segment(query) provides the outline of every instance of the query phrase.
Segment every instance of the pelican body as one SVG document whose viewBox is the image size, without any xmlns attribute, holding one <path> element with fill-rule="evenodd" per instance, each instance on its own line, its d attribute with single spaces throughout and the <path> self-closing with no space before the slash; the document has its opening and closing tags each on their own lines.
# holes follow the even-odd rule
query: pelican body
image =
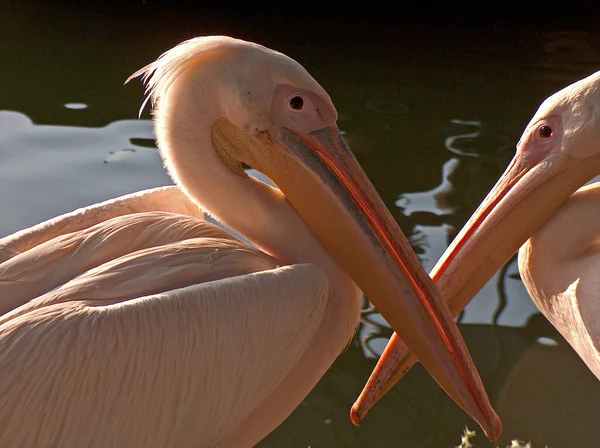
<svg viewBox="0 0 600 448">
<path fill-rule="evenodd" d="M 599 286 L 600 188 L 597 184 L 580 188 L 600 173 L 600 72 L 596 72 L 548 97 L 541 105 L 527 126 L 517 146 L 516 154 L 507 169 L 437 263 L 431 274 L 452 313 L 457 315 L 497 271 L 519 248 L 519 271 L 529 294 L 540 310 L 572 346 L 594 374 L 600 379 L 600 333 Z M 395 333 L 352 410 L 352 421 L 359 422 L 373 404 L 393 386 L 410 368 L 416 359 Z"/>
<path fill-rule="evenodd" d="M 501 427 L 450 313 L 397 225 L 349 149 L 336 126 L 337 112 L 327 93 L 300 64 L 285 55 L 255 44 L 220 35 L 187 40 L 132 76 L 144 78 L 152 106 L 160 155 L 176 186 L 135 193 L 68 213 L 0 240 L 0 446 L 121 447 L 251 447 L 281 423 L 305 397 L 352 338 L 359 320 L 362 289 L 410 346 L 441 386 L 495 438 Z M 203 218 L 206 211 L 254 244 L 245 244 Z M 258 170 L 278 185 L 275 189 L 245 174 L 243 163 Z"/>
</svg>

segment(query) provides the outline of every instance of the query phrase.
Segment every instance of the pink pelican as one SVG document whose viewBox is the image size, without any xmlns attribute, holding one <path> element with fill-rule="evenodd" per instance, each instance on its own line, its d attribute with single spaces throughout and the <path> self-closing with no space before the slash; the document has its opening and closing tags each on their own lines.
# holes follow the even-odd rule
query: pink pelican
<svg viewBox="0 0 600 448">
<path fill-rule="evenodd" d="M 328 94 L 297 61 L 262 46 L 227 37 L 202 37 L 183 42 L 132 76 L 144 78 L 152 105 L 157 140 L 164 163 L 177 186 L 136 193 L 68 213 L 0 240 L 0 422 L 0 446 L 251 447 L 279 425 L 300 403 L 350 341 L 360 319 L 360 289 L 366 293 L 444 389 L 495 438 L 501 427 L 448 309 L 399 228 L 344 141 L 336 125 L 337 112 Z M 204 209 L 255 245 L 244 244 L 222 229 L 203 220 Z M 243 163 L 260 171 L 278 185 L 275 189 L 246 175 Z"/>
</svg>

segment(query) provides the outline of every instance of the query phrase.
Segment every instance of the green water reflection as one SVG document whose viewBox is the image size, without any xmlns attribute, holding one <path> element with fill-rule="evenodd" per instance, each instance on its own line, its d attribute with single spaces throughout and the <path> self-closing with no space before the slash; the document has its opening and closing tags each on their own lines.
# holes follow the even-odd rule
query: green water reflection
<svg viewBox="0 0 600 448">
<path fill-rule="evenodd" d="M 595 28 L 578 22 L 535 27 L 509 22 L 475 24 L 470 22 L 433 19 L 396 20 L 324 19 L 260 13 L 238 16 L 233 9 L 220 11 L 153 6 L 150 1 L 114 9 L 67 2 L 35 5 L 7 2 L 0 5 L 0 109 L 18 111 L 39 124 L 97 127 L 136 117 L 143 90 L 138 84 L 121 86 L 128 75 L 183 39 L 203 34 L 228 34 L 259 42 L 286 53 L 301 62 L 327 89 L 340 111 L 340 124 L 356 155 L 426 265 L 430 268 L 512 157 L 514 145 L 529 118 L 543 97 L 572 81 L 600 68 L 600 36 Z M 600 385 L 542 316 L 531 313 L 532 306 L 512 266 L 495 278 L 467 310 L 461 327 L 495 405 L 504 421 L 505 434 L 500 444 L 514 437 L 533 441 L 535 447 L 593 447 L 600 438 L 600 427 L 593 422 L 600 411 Z M 260 447 L 449 447 L 459 444 L 462 427 L 475 425 L 444 395 L 419 365 L 371 413 L 360 429 L 351 427 L 347 412 L 376 362 L 357 337 L 292 417 L 261 443 Z M 78 167 L 86 175 L 100 169 L 104 161 L 161 167 L 159 160 L 124 159 L 113 152 L 124 149 L 108 139 L 100 158 L 93 154 Z M 369 336 L 369 347 L 377 353 L 391 333 L 387 326 L 363 324 L 359 334 Z M 29 223 L 32 212 L 11 208 L 11 227 L 0 227 L 0 235 Z M 10 186 L 35 196 L 41 188 L 26 190 L 32 178 L 15 176 Z M 19 150 L 0 136 L 0 163 L 8 158 L 7 150 Z M 478 435 L 476 447 L 494 446 Z M 73 208 L 77 199 L 55 207 Z M 50 150 L 61 142 L 57 141 L 39 147 Z M 539 342 L 543 336 L 557 343 L 548 345 Z M 0 194 L 0 210 L 9 201 Z M 42 207 L 35 220 L 47 219 L 43 211 Z M 381 323 L 373 313 L 364 318 Z M 36 163 L 35 156 L 21 163 Z M 496 316 L 499 326 L 489 326 Z M 167 179 L 156 175 L 159 185 Z M 87 107 L 64 107 L 76 103 Z"/>
</svg>

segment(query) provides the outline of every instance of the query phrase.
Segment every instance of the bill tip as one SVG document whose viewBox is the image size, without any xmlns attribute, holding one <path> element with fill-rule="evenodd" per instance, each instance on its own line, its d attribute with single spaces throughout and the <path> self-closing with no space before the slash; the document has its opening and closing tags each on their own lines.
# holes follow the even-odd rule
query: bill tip
<svg viewBox="0 0 600 448">
<path fill-rule="evenodd" d="M 493 442 L 499 439 L 502 433 L 503 427 L 502 422 L 499 416 L 494 413 L 492 417 L 488 420 L 489 425 L 487 428 L 483 428 L 485 434 L 488 439 Z"/>
<path fill-rule="evenodd" d="M 354 426 L 358 427 L 362 419 L 362 418 L 356 409 L 356 405 L 353 405 L 350 411 L 350 419 Z"/>
</svg>

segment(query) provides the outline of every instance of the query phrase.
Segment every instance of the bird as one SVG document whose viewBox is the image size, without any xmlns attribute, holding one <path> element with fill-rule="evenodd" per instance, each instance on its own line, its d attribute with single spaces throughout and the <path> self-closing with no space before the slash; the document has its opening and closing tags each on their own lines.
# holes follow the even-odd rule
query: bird
<svg viewBox="0 0 600 448">
<path fill-rule="evenodd" d="M 361 290 L 368 296 L 394 328 L 400 332 L 440 385 L 495 438 L 502 426 L 490 404 L 478 374 L 450 313 L 398 226 L 344 140 L 337 126 L 337 112 L 327 92 L 299 63 L 285 55 L 258 44 L 226 36 L 202 36 L 180 43 L 131 76 L 144 82 L 153 117 L 159 153 L 175 185 L 137 192 L 70 212 L 0 239 L 0 446 L 151 446 L 252 447 L 279 425 L 300 403 L 353 338 L 360 316 Z M 248 176 L 243 166 L 255 168 L 274 183 L 274 187 Z M 205 220 L 206 212 L 222 223 L 222 227 Z M 235 237 L 225 229 L 235 230 L 245 241 Z"/>
<path fill-rule="evenodd" d="M 570 344 L 596 377 L 600 380 L 600 313 L 597 307 L 600 289 L 597 273 L 600 267 L 599 224 L 600 184 L 585 185 L 600 174 L 600 70 L 565 87 L 544 100 L 526 127 L 517 145 L 516 154 L 503 174 L 433 268 L 431 275 L 453 315 L 457 315 L 500 268 L 518 251 L 519 272 L 528 293 L 540 311 Z M 354 423 L 359 424 L 369 410 L 412 366 L 416 360 L 398 335 L 394 333 L 359 398 L 352 407 L 351 416 Z"/>
</svg>

